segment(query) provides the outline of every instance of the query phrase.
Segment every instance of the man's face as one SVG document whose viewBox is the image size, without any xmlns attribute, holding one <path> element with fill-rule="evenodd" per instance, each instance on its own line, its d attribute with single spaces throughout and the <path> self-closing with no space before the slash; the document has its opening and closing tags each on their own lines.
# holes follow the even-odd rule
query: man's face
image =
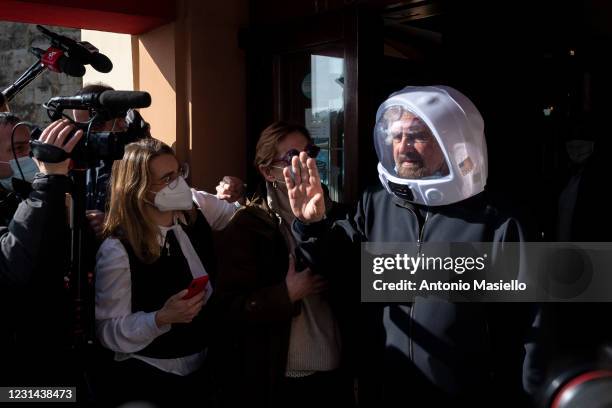
<svg viewBox="0 0 612 408">
<path fill-rule="evenodd" d="M 97 132 L 122 132 L 127 130 L 127 125 L 124 118 L 116 118 L 103 122 L 94 124 L 92 127 L 92 131 Z M 73 117 L 76 122 L 84 123 L 89 121 L 90 119 L 89 111 L 85 110 L 78 110 L 74 109 L 73 112 Z"/>
<path fill-rule="evenodd" d="M 11 159 L 15 159 L 13 153 L 11 146 L 11 134 L 13 126 L 9 124 L 10 125 L 0 125 L 0 178 L 6 178 L 12 176 L 12 171 L 8 163 Z M 27 156 L 30 152 L 29 140 L 30 136 L 29 131 L 26 126 L 21 126 L 16 130 L 14 139 L 15 151 L 17 158 Z"/>
<path fill-rule="evenodd" d="M 443 153 L 434 136 L 423 121 L 410 113 L 404 112 L 400 119 L 391 123 L 388 131 L 392 138 L 393 151 L 393 155 L 396 165 L 398 175 L 403 178 L 412 179 L 418 179 L 431 176 L 440 171 L 442 176 L 449 174 Z"/>
</svg>

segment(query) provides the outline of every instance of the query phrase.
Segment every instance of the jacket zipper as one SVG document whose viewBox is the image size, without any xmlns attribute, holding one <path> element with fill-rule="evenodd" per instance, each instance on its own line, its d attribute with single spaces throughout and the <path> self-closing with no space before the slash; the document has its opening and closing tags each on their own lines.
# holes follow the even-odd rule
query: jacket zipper
<svg viewBox="0 0 612 408">
<path fill-rule="evenodd" d="M 414 310 L 416 306 L 416 298 L 410 310 L 409 319 L 409 357 L 411 361 L 414 361 L 413 350 L 413 337 L 412 339 Z M 423 223 L 420 229 L 417 244 L 417 256 L 420 256 L 421 252 L 423 238 L 425 225 L 427 221 L 430 213 L 426 210 L 426 215 Z"/>
<path fill-rule="evenodd" d="M 425 225 L 427 222 L 429 216 L 429 212 L 427 210 L 426 215 L 426 216 L 420 230 L 419 237 L 417 243 L 417 256 L 419 256 L 421 255 L 421 251 L 423 239 Z"/>
</svg>

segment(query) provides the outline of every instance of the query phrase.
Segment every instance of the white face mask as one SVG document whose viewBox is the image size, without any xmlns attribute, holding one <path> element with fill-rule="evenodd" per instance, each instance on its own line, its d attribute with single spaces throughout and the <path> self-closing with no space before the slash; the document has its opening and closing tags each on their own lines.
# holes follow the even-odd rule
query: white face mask
<svg viewBox="0 0 612 408">
<path fill-rule="evenodd" d="M 581 164 L 585 162 L 592 154 L 594 149 L 594 141 L 575 139 L 577 140 L 570 140 L 566 142 L 566 150 L 571 161 L 576 164 Z"/>
<path fill-rule="evenodd" d="M 176 186 L 172 188 L 168 185 L 155 194 L 154 206 L 161 211 L 186 210 L 190 210 L 193 206 L 192 191 L 182 176 L 178 176 L 176 182 Z"/>
</svg>

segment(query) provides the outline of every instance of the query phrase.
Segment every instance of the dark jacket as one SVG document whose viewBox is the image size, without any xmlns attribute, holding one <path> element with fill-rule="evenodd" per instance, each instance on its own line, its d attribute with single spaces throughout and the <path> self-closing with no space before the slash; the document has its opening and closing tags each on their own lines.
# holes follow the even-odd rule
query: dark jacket
<svg viewBox="0 0 612 408">
<path fill-rule="evenodd" d="M 610 368 L 609 358 L 602 358 L 604 348 L 609 348 L 612 343 L 612 325 L 601 323 L 596 316 L 609 316 L 612 312 L 612 303 L 586 302 L 552 303 L 543 304 L 534 328 L 534 341 L 528 346 L 527 365 L 531 370 L 525 378 L 526 386 L 538 399 L 549 397 L 550 383 L 556 378 L 586 368 Z M 559 200 L 561 192 L 565 189 L 570 178 L 580 172 L 580 180 L 577 190 L 569 238 L 570 242 L 612 242 L 612 213 L 609 209 L 609 201 L 603 195 L 602 190 L 609 178 L 610 170 L 608 154 L 611 143 L 602 140 L 597 142 L 595 152 L 582 166 L 572 165 L 554 183 L 550 183 L 547 205 L 541 210 L 542 218 L 546 221 L 544 235 L 546 241 L 556 241 L 559 215 Z"/>
<path fill-rule="evenodd" d="M 4 226 L 8 226 L 14 215 L 20 202 L 22 201 L 14 192 L 6 190 L 0 185 L 0 225 Z"/>
<path fill-rule="evenodd" d="M 219 375 L 220 391 L 219 399 L 229 406 L 238 406 L 248 403 L 257 406 L 267 406 L 280 378 L 279 373 L 285 370 L 291 321 L 294 309 L 288 295 L 285 278 L 288 267 L 288 249 L 278 229 L 277 221 L 272 214 L 257 206 L 247 206 L 236 213 L 225 230 L 219 246 L 217 289 L 217 306 L 223 325 L 217 346 L 210 351 Z"/>
<path fill-rule="evenodd" d="M 444 404 L 479 406 L 499 406 L 522 398 L 521 379 L 523 355 L 521 330 L 527 330 L 529 317 L 527 311 L 513 304 L 494 304 L 454 303 L 428 298 L 417 298 L 416 302 L 409 304 L 362 304 L 360 309 L 359 384 L 360 406 L 398 406 L 408 398 L 414 403 L 429 407 Z M 359 280 L 359 242 L 453 242 L 505 242 L 522 240 L 522 229 L 516 220 L 501 213 L 488 203 L 483 193 L 456 204 L 429 208 L 416 206 L 390 195 L 380 187 L 365 192 L 353 216 L 338 221 L 329 217 L 322 222 L 306 225 L 296 221 L 293 228 L 302 250 L 313 265 L 340 258 L 345 261 L 347 267 L 338 271 L 346 282 Z M 503 391 L 501 401 L 487 402 L 491 396 Z"/>
<path fill-rule="evenodd" d="M 113 161 L 107 161 L 99 160 L 97 167 L 88 168 L 86 178 L 86 210 L 98 210 L 104 212 L 106 211 L 107 198 L 108 192 L 108 185 L 112 171 Z"/>
<path fill-rule="evenodd" d="M 66 176 L 38 176 L 32 184 L 33 190 L 28 198 L 20 203 L 8 226 L 0 226 L 0 243 L 1 247 L 0 262 L 0 296 L 3 298 L 16 290 L 21 290 L 31 282 L 33 271 L 41 262 L 46 263 L 50 260 L 41 260 L 39 256 L 50 244 L 46 239 L 63 235 L 67 226 L 66 218 L 65 195 L 68 191 L 70 181 Z"/>
<path fill-rule="evenodd" d="M 70 181 L 66 176 L 46 176 L 38 175 L 32 184 L 33 190 L 28 198 L 20 203 L 8 227 L 0 227 L 0 243 L 2 251 L 0 255 L 0 302 L 3 326 L 0 337 L 0 352 L 3 363 L 3 373 L 9 375 L 12 381 L 19 381 L 17 369 L 22 370 L 28 384 L 34 384 L 36 377 L 47 369 L 53 369 L 53 375 L 58 379 L 61 365 L 52 359 L 59 358 L 58 348 L 65 339 L 68 321 L 66 314 L 67 297 L 64 288 L 64 276 L 68 259 L 69 241 L 65 201 L 65 193 L 69 191 Z"/>
<path fill-rule="evenodd" d="M 220 401 L 226 406 L 271 406 L 286 369 L 291 323 L 293 316 L 299 312 L 299 304 L 291 304 L 285 282 L 288 266 L 289 251 L 280 230 L 277 217 L 261 199 L 257 205 L 250 205 L 238 211 L 224 231 L 219 243 L 216 296 L 216 306 L 223 325 L 216 345 L 211 347 L 209 356 L 215 361 L 217 379 L 220 384 Z M 343 303 L 336 297 L 336 304 L 330 303 L 337 319 L 338 303 Z M 330 300 L 335 296 L 330 289 Z M 341 332 L 344 325 L 339 321 Z"/>
<path fill-rule="evenodd" d="M 580 180 L 576 194 L 576 198 L 571 227 L 569 241 L 576 242 L 612 242 L 612 215 L 609 210 L 609 204 L 602 192 L 602 186 L 606 185 L 612 171 L 609 165 L 608 151 L 611 146 L 609 142 L 604 145 L 597 145 L 597 149 L 589 159 L 582 165 L 571 164 L 556 173 L 557 177 L 544 186 L 546 194 L 540 205 L 540 214 L 543 221 L 544 241 L 556 241 L 559 216 L 559 203 L 560 195 L 566 187 L 572 176 L 581 173 Z M 593 218 L 593 214 L 597 214 L 597 222 Z"/>
</svg>

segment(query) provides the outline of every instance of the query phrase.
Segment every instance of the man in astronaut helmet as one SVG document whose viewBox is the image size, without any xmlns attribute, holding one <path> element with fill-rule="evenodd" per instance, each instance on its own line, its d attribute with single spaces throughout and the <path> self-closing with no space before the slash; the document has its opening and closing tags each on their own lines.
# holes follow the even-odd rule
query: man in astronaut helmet
<svg viewBox="0 0 612 408">
<path fill-rule="evenodd" d="M 295 218 L 293 230 L 301 250 L 310 262 L 313 270 L 320 264 L 332 265 L 338 258 L 345 261 L 336 269 L 346 282 L 349 274 L 359 269 L 359 244 L 363 242 L 493 242 L 522 241 L 522 228 L 515 219 L 502 213 L 489 203 L 484 191 L 487 175 L 487 155 L 482 117 L 472 102 L 457 90 L 444 86 L 406 87 L 390 97 L 378 108 L 374 133 L 374 140 L 379 160 L 378 170 L 382 186 L 365 191 L 353 215 L 342 219 L 334 219 L 326 213 L 316 163 L 303 154 L 293 159 L 292 166 L 283 169 Z M 489 304 L 452 303 L 432 297 L 417 297 L 412 304 L 388 304 L 378 313 L 358 314 L 365 309 L 356 304 L 354 308 L 356 329 L 360 333 L 359 352 L 360 391 L 374 398 L 361 397 L 364 406 L 523 406 L 522 372 L 523 352 L 521 330 L 528 326 L 529 316 L 520 314 L 516 308 Z"/>
<path fill-rule="evenodd" d="M 378 171 L 382 183 L 389 192 L 416 204 L 435 206 L 452 204 L 476 195 L 484 190 L 487 174 L 487 154 L 484 136 L 484 125 L 481 115 L 471 101 L 457 91 L 448 87 L 439 86 L 426 88 L 408 87 L 394 94 L 382 104 L 377 113 L 377 120 L 375 130 L 375 146 L 379 158 Z"/>
</svg>

